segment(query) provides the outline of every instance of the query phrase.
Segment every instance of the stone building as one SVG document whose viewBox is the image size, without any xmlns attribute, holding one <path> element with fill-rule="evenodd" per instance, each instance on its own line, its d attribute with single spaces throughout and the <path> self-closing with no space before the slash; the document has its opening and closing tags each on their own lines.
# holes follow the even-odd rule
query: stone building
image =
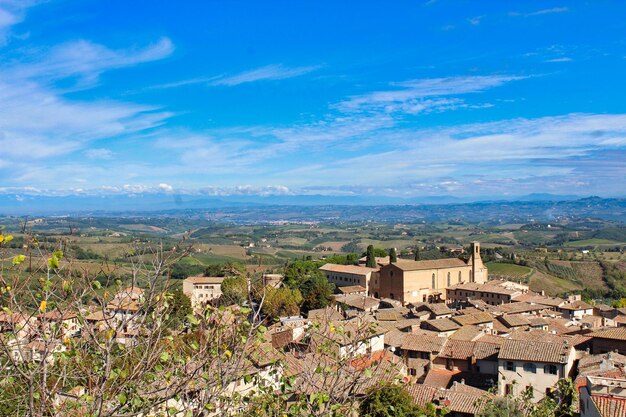
<svg viewBox="0 0 626 417">
<path fill-rule="evenodd" d="M 479 242 L 472 242 L 470 258 L 466 261 L 456 258 L 418 261 L 402 260 L 381 267 L 379 274 L 379 289 L 373 293 L 373 297 L 380 297 L 398 300 L 405 304 L 421 302 L 433 302 L 444 300 L 446 296 L 445 288 L 461 283 L 469 282 L 474 283 L 485 283 L 488 278 L 488 271 L 480 256 L 480 246 Z"/>
<path fill-rule="evenodd" d="M 222 294 L 221 285 L 224 280 L 224 277 L 213 277 L 195 276 L 186 278 L 183 282 L 183 293 L 189 297 L 191 302 L 192 307 L 194 310 L 208 303 L 213 300 L 218 299 Z"/>
<path fill-rule="evenodd" d="M 371 294 L 370 286 L 374 284 L 373 280 L 377 280 L 377 269 L 370 268 L 362 266 L 333 264 L 328 263 L 319 268 L 326 276 L 327 280 L 338 287 L 357 286 L 364 287 L 367 294 Z"/>
</svg>

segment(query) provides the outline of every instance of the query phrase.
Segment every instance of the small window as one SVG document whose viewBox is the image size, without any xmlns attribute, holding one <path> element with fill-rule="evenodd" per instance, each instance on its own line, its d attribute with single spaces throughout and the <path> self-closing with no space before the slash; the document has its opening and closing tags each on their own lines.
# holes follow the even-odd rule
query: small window
<svg viewBox="0 0 626 417">
<path fill-rule="evenodd" d="M 462 279 L 462 274 L 460 270 L 458 273 L 458 282 L 461 283 Z"/>
<path fill-rule="evenodd" d="M 449 288 L 451 285 L 451 274 L 452 273 L 448 272 L 447 277 L 447 284 Z"/>
<path fill-rule="evenodd" d="M 434 289 L 438 288 L 436 286 L 436 277 L 434 273 L 432 275 L 432 288 Z"/>
<path fill-rule="evenodd" d="M 393 277 L 393 272 L 395 271 L 392 270 L 390 271 L 389 272 L 389 276 L 392 277 Z"/>
<path fill-rule="evenodd" d="M 506 370 L 511 371 L 515 371 L 516 369 L 514 362 L 510 361 L 507 361 L 505 365 Z"/>
<path fill-rule="evenodd" d="M 557 375 L 558 373 L 558 369 L 556 365 L 545 365 L 544 368 L 544 373 L 553 375 Z"/>
<path fill-rule="evenodd" d="M 536 373 L 536 368 L 535 364 L 531 363 L 525 363 L 523 367 L 523 369 L 525 372 L 532 373 Z"/>
</svg>

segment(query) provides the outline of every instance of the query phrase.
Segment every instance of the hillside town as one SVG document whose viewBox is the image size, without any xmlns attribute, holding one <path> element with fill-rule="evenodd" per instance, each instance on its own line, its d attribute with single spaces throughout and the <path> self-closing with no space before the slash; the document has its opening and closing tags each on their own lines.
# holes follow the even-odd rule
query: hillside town
<svg viewBox="0 0 626 417">
<path fill-rule="evenodd" d="M 551 297 L 516 282 L 488 279 L 488 271 L 481 259 L 480 243 L 475 242 L 469 247 L 469 257 L 419 261 L 376 257 L 376 268 L 367 267 L 365 258 L 354 265 L 325 264 L 320 269 L 328 281 L 337 287 L 332 304 L 325 308 L 309 310 L 306 315 L 286 316 L 267 321 L 260 342 L 242 352 L 245 365 L 226 388 L 228 392 L 244 395 L 255 392 L 258 386 L 267 386 L 272 391 L 281 389 L 280 378 L 290 378 L 291 397 L 306 396 L 332 389 L 339 398 L 360 402 L 377 386 L 400 384 L 405 388 L 413 402 L 420 407 L 430 407 L 452 416 L 480 416 L 486 407 L 499 399 L 524 397 L 537 404 L 556 395 L 559 381 L 570 380 L 577 393 L 574 406 L 581 417 L 617 417 L 626 415 L 626 309 L 600 304 L 590 305 L 575 294 L 566 298 Z M 145 302 L 150 289 L 134 286 L 121 289 L 104 305 L 87 305 L 77 311 L 41 308 L 39 314 L 0 312 L 3 351 L 11 356 L 8 364 L 32 363 L 53 367 L 72 343 L 105 334 L 115 343 L 133 349 L 146 334 L 148 313 Z M 183 291 L 197 317 L 201 317 L 222 298 L 223 277 L 192 276 L 183 280 Z M 167 400 L 167 409 L 181 411 L 203 408 L 201 398 L 193 395 L 194 385 L 185 389 L 185 400 Z M 54 401 L 62 406 L 80 402 L 90 387 L 78 385 L 56 392 Z M 279 288 L 282 283 L 282 274 L 265 274 L 262 284 L 267 288 Z M 233 317 L 246 306 L 231 304 L 224 312 Z M 190 330 L 182 325 L 173 332 L 181 337 Z M 329 374 L 322 377 L 319 366 L 331 366 Z M 226 405 L 215 410 L 219 414 L 231 412 Z M 148 415 L 157 415 L 162 408 L 156 407 Z"/>
<path fill-rule="evenodd" d="M 325 329 L 357 327 L 369 323 L 374 331 L 358 340 L 357 352 L 370 361 L 393 363 L 416 404 L 424 406 L 431 403 L 455 416 L 477 416 L 491 396 L 518 396 L 529 392 L 534 403 L 552 395 L 559 379 L 570 378 L 574 381 L 580 399 L 577 405 L 581 417 L 599 416 L 610 417 L 626 415 L 626 309 L 599 304 L 593 306 L 574 296 L 562 299 L 531 291 L 526 285 L 505 281 L 487 281 L 488 272 L 481 260 L 479 242 L 470 246 L 470 258 L 466 261 L 457 258 L 422 261 L 399 260 L 392 263 L 389 258 L 376 258 L 377 268 L 367 268 L 363 258 L 358 266 L 327 264 L 319 268 L 339 291 L 331 308 L 309 311 L 307 317 L 284 317 L 267 329 L 267 355 L 281 355 L 290 363 L 305 362 L 311 347 L 305 342 L 308 330 L 318 323 Z M 197 304 L 220 295 L 214 278 L 191 277 L 184 281 L 194 285 L 187 293 Z M 338 339 L 326 332 L 325 337 L 333 338 L 342 354 L 350 354 L 351 341 Z M 390 378 L 375 373 L 374 378 Z"/>
</svg>

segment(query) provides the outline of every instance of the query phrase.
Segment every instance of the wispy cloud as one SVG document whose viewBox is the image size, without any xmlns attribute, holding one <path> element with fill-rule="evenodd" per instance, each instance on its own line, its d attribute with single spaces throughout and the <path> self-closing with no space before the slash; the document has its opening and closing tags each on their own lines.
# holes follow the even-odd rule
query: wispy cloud
<svg viewBox="0 0 626 417">
<path fill-rule="evenodd" d="M 246 83 L 265 80 L 281 80 L 301 76 L 317 70 L 321 68 L 321 66 L 286 67 L 279 64 L 277 65 L 268 65 L 263 67 L 233 75 L 220 78 L 210 83 L 212 85 L 234 86 Z"/>
<path fill-rule="evenodd" d="M 395 89 L 374 92 L 352 97 L 339 103 L 336 107 L 345 112 L 364 111 L 384 111 L 389 113 L 402 112 L 413 114 L 426 111 L 435 111 L 448 110 L 468 106 L 461 98 L 441 98 L 445 96 L 455 96 L 480 92 L 503 85 L 509 82 L 528 78 L 523 76 L 497 75 L 490 76 L 464 76 L 441 78 L 419 79 L 391 84 Z"/>
<path fill-rule="evenodd" d="M 529 17 L 543 15 L 547 14 L 564 13 L 569 11 L 569 7 L 554 7 L 552 8 L 543 9 L 531 12 L 524 13 L 520 12 L 510 12 L 509 15 L 512 16 L 516 16 Z"/>
<path fill-rule="evenodd" d="M 164 37 L 154 43 L 143 47 L 134 47 L 126 49 L 116 50 L 85 40 L 79 40 L 65 43 L 54 47 L 46 51 L 26 56 L 17 63 L 4 66 L 1 70 L 5 77 L 12 79 L 28 79 L 48 82 L 71 78 L 76 78 L 80 87 L 92 86 L 103 72 L 115 69 L 129 67 L 144 63 L 160 60 L 169 56 L 174 50 L 174 45 L 169 38 Z"/>
<path fill-rule="evenodd" d="M 558 57 L 560 58 L 556 58 L 545 60 L 544 62 L 554 63 L 565 62 L 571 62 L 572 60 L 572 58 L 568 57 Z"/>
<path fill-rule="evenodd" d="M 484 16 L 475 16 L 477 17 L 469 18 L 467 19 L 470 24 L 476 26 L 480 24 Z"/>
<path fill-rule="evenodd" d="M 232 75 L 225 74 L 206 77 L 200 77 L 166 83 L 149 87 L 149 89 L 164 89 L 195 85 L 220 86 L 232 86 L 259 81 L 266 81 L 287 79 L 301 76 L 315 71 L 323 67 L 319 65 L 311 66 L 287 67 L 281 64 L 273 64 Z"/>
<path fill-rule="evenodd" d="M 4 43 L 7 30 L 8 30 L 13 26 L 23 21 L 27 9 L 32 7 L 39 3 L 39 1 L 31 0 L 4 0 L 0 2 L 0 41 Z"/>
<path fill-rule="evenodd" d="M 103 148 L 93 148 L 85 151 L 84 154 L 87 158 L 92 159 L 102 159 L 107 160 L 112 158 L 113 157 L 113 153 L 111 150 Z"/>
</svg>

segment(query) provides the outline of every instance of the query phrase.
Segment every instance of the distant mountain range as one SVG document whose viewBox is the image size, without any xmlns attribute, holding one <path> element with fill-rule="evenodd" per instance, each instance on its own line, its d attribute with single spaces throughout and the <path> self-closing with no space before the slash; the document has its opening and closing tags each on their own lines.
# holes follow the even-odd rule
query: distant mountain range
<svg viewBox="0 0 626 417">
<path fill-rule="evenodd" d="M 564 218 L 576 219 L 589 218 L 626 222 L 626 199 L 539 194 L 497 199 L 472 199 L 443 196 L 406 199 L 382 197 L 342 197 L 315 195 L 199 197 L 188 195 L 140 194 L 141 195 L 70 196 L 61 197 L 0 195 L 0 216 L 91 216 L 108 217 L 121 216 L 130 217 L 187 216 L 200 217 L 208 220 L 257 223 L 267 221 L 362 221 L 366 220 L 407 222 L 424 221 L 458 221 L 499 223 L 507 222 L 552 221 Z"/>
<path fill-rule="evenodd" d="M 582 198 L 574 195 L 532 194 L 522 196 L 493 198 L 495 197 L 462 198 L 451 196 L 429 196 L 409 198 L 403 198 L 380 196 L 339 196 L 317 195 L 272 195 L 266 196 L 248 195 L 210 197 L 200 197 L 196 195 L 164 194 L 108 195 L 97 196 L 87 195 L 55 196 L 0 194 L 0 215 L 57 215 L 99 212 L 113 213 L 120 212 L 137 212 L 185 209 L 201 209 L 270 206 L 313 206 L 332 205 L 337 206 L 408 205 L 459 204 L 490 201 L 569 201 Z"/>
</svg>

